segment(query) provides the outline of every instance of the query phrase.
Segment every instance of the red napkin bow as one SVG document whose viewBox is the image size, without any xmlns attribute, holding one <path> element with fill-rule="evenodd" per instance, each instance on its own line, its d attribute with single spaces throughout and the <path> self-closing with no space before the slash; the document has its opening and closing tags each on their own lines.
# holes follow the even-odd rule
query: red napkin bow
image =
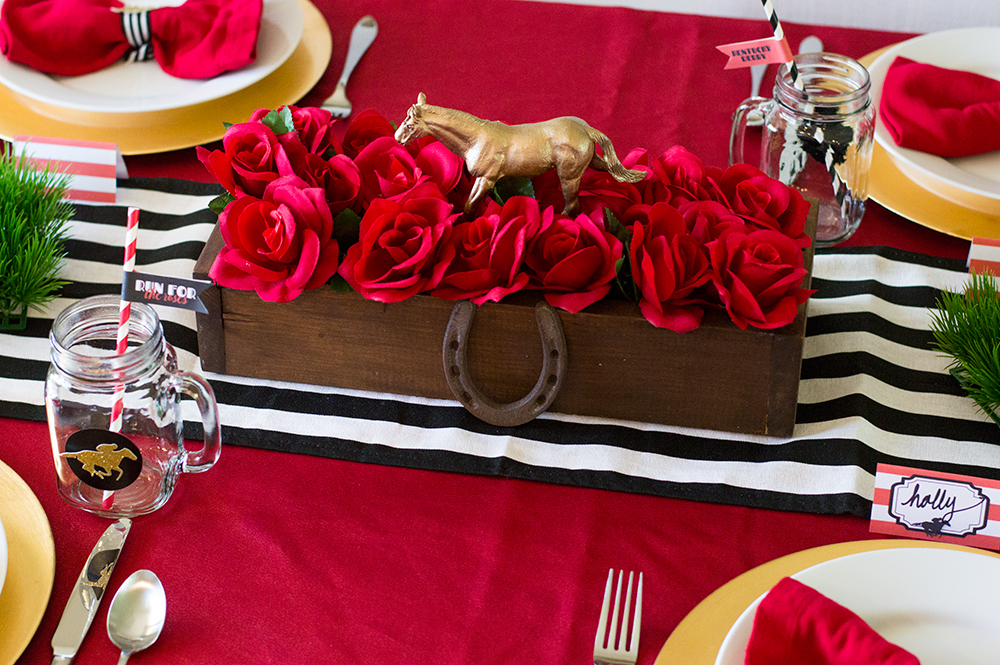
<svg viewBox="0 0 1000 665">
<path fill-rule="evenodd" d="M 785 577 L 763 599 L 757 609 L 745 659 L 745 665 L 919 665 L 919 660 L 907 651 L 885 640 L 857 615 L 811 588 L 791 578 Z"/>
<path fill-rule="evenodd" d="M 188 0 L 180 7 L 164 7 L 146 12 L 117 12 L 123 5 L 117 0 L 3 0 L 0 16 L 0 51 L 10 60 L 49 74 L 76 76 L 102 69 L 124 57 L 131 60 L 155 58 L 166 73 L 182 78 L 210 78 L 253 62 L 256 57 L 256 46 L 264 0 Z"/>
<path fill-rule="evenodd" d="M 944 157 L 962 157 L 1000 149 L 1000 81 L 972 72 L 948 69 L 897 57 L 891 64 L 885 76 L 880 105 L 882 121 L 897 145 Z"/>
</svg>

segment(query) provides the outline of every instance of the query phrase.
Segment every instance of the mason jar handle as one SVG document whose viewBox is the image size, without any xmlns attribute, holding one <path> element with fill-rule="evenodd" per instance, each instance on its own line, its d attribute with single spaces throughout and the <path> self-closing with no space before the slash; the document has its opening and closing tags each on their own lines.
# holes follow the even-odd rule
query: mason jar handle
<svg viewBox="0 0 1000 665">
<path fill-rule="evenodd" d="M 750 114 L 755 112 L 765 116 L 767 108 L 772 102 L 771 98 L 757 97 L 750 97 L 743 101 L 734 113 L 729 146 L 729 164 L 744 163 L 744 144 L 746 131 Z"/>
<path fill-rule="evenodd" d="M 212 388 L 201 376 L 188 372 L 180 371 L 175 374 L 174 386 L 176 390 L 194 399 L 198 406 L 200 411 L 204 434 L 204 447 L 199 451 L 187 453 L 184 462 L 184 472 L 201 473 L 212 467 L 219 458 L 221 451 L 221 436 L 217 403 Z"/>
</svg>

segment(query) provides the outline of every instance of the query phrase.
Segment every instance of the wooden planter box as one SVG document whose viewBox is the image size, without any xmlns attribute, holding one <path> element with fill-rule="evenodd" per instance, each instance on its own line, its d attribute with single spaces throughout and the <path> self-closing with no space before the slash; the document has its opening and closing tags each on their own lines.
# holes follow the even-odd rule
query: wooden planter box
<svg viewBox="0 0 1000 665">
<path fill-rule="evenodd" d="M 642 316 L 636 303 L 603 301 L 578 314 L 559 312 L 567 344 L 568 365 L 562 385 L 549 410 L 556 412 L 779 437 L 790 436 L 794 425 L 807 306 L 803 305 L 793 323 L 778 331 L 739 330 L 722 311 L 707 311 L 701 328 L 684 335 L 653 327 Z M 317 288 L 288 303 L 263 302 L 255 292 L 211 287 L 202 296 L 210 313 L 198 315 L 199 352 L 204 370 L 216 373 L 455 400 L 446 380 L 442 356 L 444 334 L 455 303 L 421 295 L 391 305 L 365 300 L 360 295 Z M 482 391 L 501 403 L 516 401 L 533 389 L 542 366 L 542 350 L 534 310 L 537 294 L 518 294 L 521 298 L 479 307 L 469 340 L 469 371 Z M 203 280 L 223 243 L 217 227 L 197 262 L 193 277 Z M 811 268 L 812 251 L 806 255 L 806 268 Z"/>
</svg>

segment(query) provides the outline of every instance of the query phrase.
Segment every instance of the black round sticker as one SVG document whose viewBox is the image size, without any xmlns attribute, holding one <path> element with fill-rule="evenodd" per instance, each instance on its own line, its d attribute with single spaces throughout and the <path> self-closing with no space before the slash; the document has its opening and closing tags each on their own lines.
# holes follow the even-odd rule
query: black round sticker
<svg viewBox="0 0 1000 665">
<path fill-rule="evenodd" d="M 74 474 L 86 484 L 101 490 L 120 490 L 132 484 L 139 476 L 142 469 L 142 458 L 138 447 L 124 435 L 106 430 L 94 429 L 78 430 L 68 438 L 66 444 L 66 452 L 61 453 L 61 457 L 65 458 Z"/>
</svg>

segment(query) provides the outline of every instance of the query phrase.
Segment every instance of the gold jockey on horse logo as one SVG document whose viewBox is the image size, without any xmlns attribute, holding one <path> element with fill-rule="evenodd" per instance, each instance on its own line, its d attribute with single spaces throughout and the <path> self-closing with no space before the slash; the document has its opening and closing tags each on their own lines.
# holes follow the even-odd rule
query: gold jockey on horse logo
<svg viewBox="0 0 1000 665">
<path fill-rule="evenodd" d="M 97 445 L 95 450 L 82 450 L 75 452 L 67 452 L 61 453 L 61 457 L 74 458 L 82 464 L 83 470 L 99 478 L 109 477 L 113 472 L 117 471 L 117 479 L 121 479 L 123 472 L 119 465 L 124 458 L 137 460 L 135 454 L 127 448 L 118 449 L 118 443 L 105 443 Z"/>
</svg>

